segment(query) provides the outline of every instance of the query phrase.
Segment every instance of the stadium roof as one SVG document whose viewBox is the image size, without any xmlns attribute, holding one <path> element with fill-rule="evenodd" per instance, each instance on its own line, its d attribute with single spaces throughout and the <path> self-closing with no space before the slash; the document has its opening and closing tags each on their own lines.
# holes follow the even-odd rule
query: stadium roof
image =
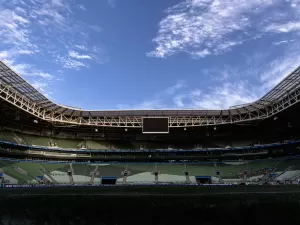
<svg viewBox="0 0 300 225">
<path fill-rule="evenodd" d="M 54 103 L 46 97 L 10 68 L 2 62 L 0 60 L 0 85 L 7 87 L 35 105 L 37 107 L 42 108 L 48 112 L 53 112 L 61 114 L 65 116 L 83 117 L 120 116 L 158 116 L 162 115 L 169 116 L 190 116 L 221 115 L 219 114 L 225 115 L 229 114 L 234 115 L 256 111 L 264 108 L 275 103 L 300 87 L 300 66 L 290 74 L 268 93 L 260 99 L 252 103 L 238 106 L 235 106 L 225 110 L 111 110 L 91 111 L 68 107 Z"/>
</svg>

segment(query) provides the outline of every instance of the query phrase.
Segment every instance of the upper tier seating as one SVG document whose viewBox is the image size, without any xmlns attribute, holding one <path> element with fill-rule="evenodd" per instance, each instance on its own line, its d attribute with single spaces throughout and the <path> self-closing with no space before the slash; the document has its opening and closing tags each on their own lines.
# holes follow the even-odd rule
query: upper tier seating
<svg viewBox="0 0 300 225">
<path fill-rule="evenodd" d="M 134 142 L 126 141 L 128 142 L 109 141 L 87 140 L 79 140 L 61 138 L 51 137 L 44 137 L 42 136 L 25 134 L 14 131 L 0 131 L 0 140 L 3 140 L 20 144 L 38 146 L 53 147 L 75 149 L 79 149 L 83 148 L 90 149 L 101 149 L 105 150 L 124 149 L 128 150 L 130 149 L 134 150 L 135 149 L 151 149 L 149 150 L 158 149 L 193 149 L 200 148 L 196 146 L 200 146 L 202 148 L 224 148 L 227 146 L 237 147 L 246 146 L 251 145 L 251 141 L 236 141 L 229 145 L 224 142 L 217 141 L 214 143 L 192 144 L 173 144 L 173 145 L 162 142 L 138 142 L 132 141 Z"/>
</svg>

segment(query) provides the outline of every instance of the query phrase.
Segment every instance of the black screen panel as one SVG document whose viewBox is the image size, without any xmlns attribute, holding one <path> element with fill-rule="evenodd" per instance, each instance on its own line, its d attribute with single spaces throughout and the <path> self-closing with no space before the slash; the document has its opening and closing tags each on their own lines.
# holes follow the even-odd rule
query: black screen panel
<svg viewBox="0 0 300 225">
<path fill-rule="evenodd" d="M 169 119 L 168 117 L 154 118 L 145 117 L 144 119 L 143 117 L 143 133 L 169 133 Z"/>
<path fill-rule="evenodd" d="M 102 177 L 101 180 L 101 184 L 108 185 L 112 185 L 116 184 L 117 178 L 115 177 Z"/>
</svg>

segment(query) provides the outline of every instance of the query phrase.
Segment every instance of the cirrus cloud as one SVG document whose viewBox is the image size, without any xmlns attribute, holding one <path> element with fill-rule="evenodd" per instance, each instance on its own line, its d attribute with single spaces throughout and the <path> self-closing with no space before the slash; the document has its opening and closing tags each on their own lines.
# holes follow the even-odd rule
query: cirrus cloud
<svg viewBox="0 0 300 225">
<path fill-rule="evenodd" d="M 235 47 L 248 41 L 260 38 L 268 32 L 289 32 L 299 30 L 299 23 L 281 23 L 277 21 L 279 16 L 278 7 L 282 7 L 282 11 L 289 12 L 282 15 L 281 21 L 292 15 L 297 14 L 297 10 L 295 7 L 296 1 L 287 4 L 279 0 L 221 0 L 186 0 L 166 10 L 166 16 L 160 21 L 157 36 L 152 40 L 156 45 L 155 49 L 146 55 L 152 57 L 164 58 L 180 52 L 185 52 L 196 58 L 202 58 L 211 55 L 218 55 L 228 51 Z M 264 17 L 266 12 L 268 12 L 268 18 Z"/>
</svg>

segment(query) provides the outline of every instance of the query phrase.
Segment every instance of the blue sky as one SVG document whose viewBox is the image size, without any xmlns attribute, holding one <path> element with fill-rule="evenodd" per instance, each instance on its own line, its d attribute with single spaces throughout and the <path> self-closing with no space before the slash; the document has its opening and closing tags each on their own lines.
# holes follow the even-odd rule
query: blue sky
<svg viewBox="0 0 300 225">
<path fill-rule="evenodd" d="M 94 110 L 101 109 L 223 109 L 231 106 L 255 101 L 262 96 L 300 64 L 300 0 L 88 0 L 0 0 L 0 58 L 30 83 L 52 100 L 60 104 Z"/>
</svg>

